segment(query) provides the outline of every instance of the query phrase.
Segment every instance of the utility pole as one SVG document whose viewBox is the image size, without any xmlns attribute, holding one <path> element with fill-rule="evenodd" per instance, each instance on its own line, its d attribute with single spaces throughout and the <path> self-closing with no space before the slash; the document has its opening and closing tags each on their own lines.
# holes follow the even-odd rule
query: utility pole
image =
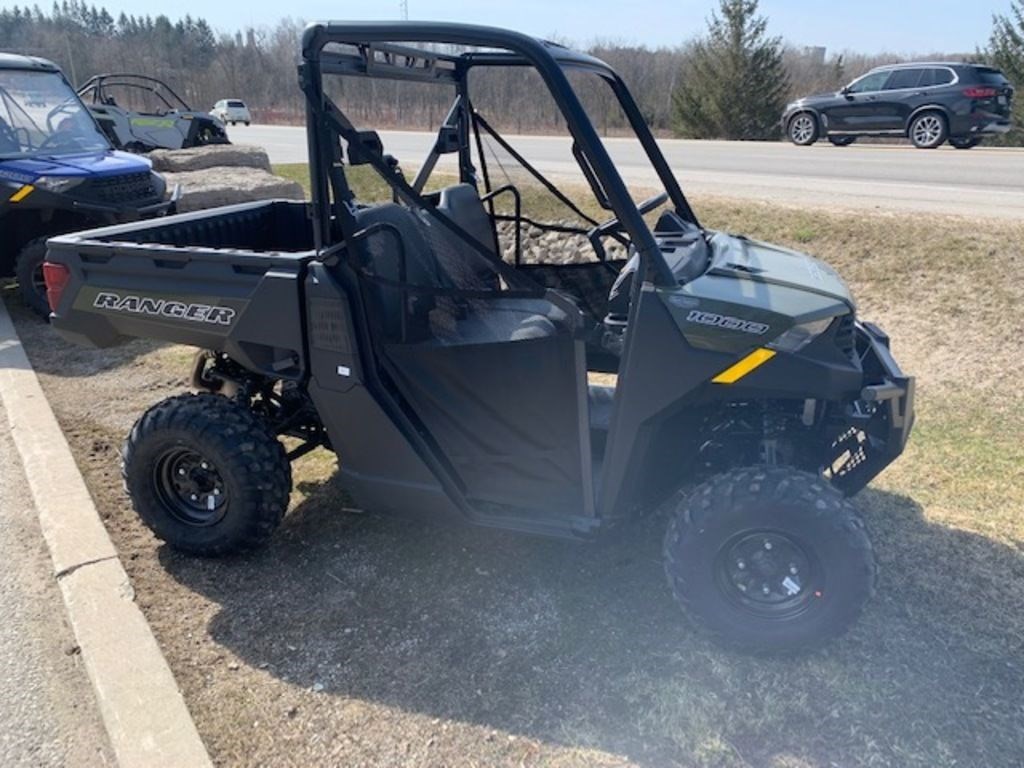
<svg viewBox="0 0 1024 768">
<path fill-rule="evenodd" d="M 407 21 L 409 18 L 408 4 L 408 0 L 400 0 L 400 16 L 402 20 Z"/>
</svg>

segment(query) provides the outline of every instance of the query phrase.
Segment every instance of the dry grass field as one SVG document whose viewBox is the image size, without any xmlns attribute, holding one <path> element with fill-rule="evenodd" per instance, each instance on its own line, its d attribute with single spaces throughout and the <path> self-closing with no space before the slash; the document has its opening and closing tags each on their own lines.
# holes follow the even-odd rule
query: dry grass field
<svg viewBox="0 0 1024 768">
<path fill-rule="evenodd" d="M 354 510 L 334 478 L 334 457 L 319 451 L 297 462 L 294 503 L 276 539 L 263 551 L 219 561 L 188 559 L 160 546 L 136 520 L 120 487 L 118 447 L 133 421 L 151 403 L 185 389 L 190 350 L 137 341 L 105 352 L 70 347 L 21 308 L 10 289 L 3 292 L 45 388 L 132 577 L 138 599 L 163 647 L 213 757 L 219 765 L 600 766 L 771 766 L 781 768 L 871 766 L 1012 768 L 1024 762 L 1024 399 L 1020 382 L 1024 340 L 1024 226 L 1004 222 L 801 210 L 704 198 L 694 201 L 706 225 L 806 250 L 827 260 L 849 280 L 862 314 L 890 332 L 897 360 L 918 378 L 918 422 L 906 454 L 857 497 L 881 560 L 879 592 L 851 633 L 818 653 L 790 660 L 756 658 L 720 651 L 684 621 L 663 584 L 658 550 L 665 520 L 657 515 L 587 546 L 442 524 Z"/>
</svg>

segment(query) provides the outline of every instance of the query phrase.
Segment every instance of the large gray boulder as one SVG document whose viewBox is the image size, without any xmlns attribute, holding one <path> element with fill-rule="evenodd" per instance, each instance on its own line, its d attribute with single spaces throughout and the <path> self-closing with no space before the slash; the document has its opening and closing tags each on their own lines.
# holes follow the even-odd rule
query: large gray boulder
<svg viewBox="0 0 1024 768">
<path fill-rule="evenodd" d="M 300 184 L 274 175 L 263 169 L 240 167 L 216 167 L 207 169 L 164 174 L 170 189 L 176 184 L 181 185 L 183 193 L 177 208 L 178 212 L 186 212 L 226 205 L 268 199 L 304 199 L 304 191 Z"/>
<path fill-rule="evenodd" d="M 148 154 L 155 170 L 162 173 L 175 173 L 197 171 L 217 167 L 252 168 L 270 172 L 271 168 L 269 158 L 265 150 L 260 147 L 244 145 L 208 145 L 200 147 L 174 150 L 154 150 Z"/>
</svg>

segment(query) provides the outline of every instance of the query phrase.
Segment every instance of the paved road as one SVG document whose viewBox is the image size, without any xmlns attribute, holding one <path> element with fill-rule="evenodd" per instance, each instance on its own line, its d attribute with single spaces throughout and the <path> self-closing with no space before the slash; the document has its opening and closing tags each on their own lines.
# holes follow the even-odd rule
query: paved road
<svg viewBox="0 0 1024 768">
<path fill-rule="evenodd" d="M 114 758 L 96 708 L 94 696 L 65 618 L 64 603 L 52 574 L 52 567 L 22 470 L 10 434 L 6 415 L 0 405 L 0 633 L 0 765 L 12 767 L 113 766 Z"/>
<path fill-rule="evenodd" d="M 688 194 L 750 198 L 798 205 L 931 212 L 1024 219 L 1024 150 L 980 147 L 966 152 L 947 147 L 932 151 L 917 150 L 908 146 L 870 145 L 836 148 L 824 143 L 806 149 L 781 142 L 738 142 L 661 140 L 662 149 Z M 228 129 L 234 142 L 264 145 L 274 163 L 306 162 L 305 129 L 285 126 L 239 126 Z M 513 144 L 545 173 L 561 176 L 578 175 L 566 137 L 514 137 Z M 654 181 L 636 141 L 629 139 L 608 139 L 608 148 L 628 183 L 640 185 Z M 381 132 L 387 150 L 409 166 L 417 166 L 432 144 L 432 134 L 408 132 Z"/>
</svg>

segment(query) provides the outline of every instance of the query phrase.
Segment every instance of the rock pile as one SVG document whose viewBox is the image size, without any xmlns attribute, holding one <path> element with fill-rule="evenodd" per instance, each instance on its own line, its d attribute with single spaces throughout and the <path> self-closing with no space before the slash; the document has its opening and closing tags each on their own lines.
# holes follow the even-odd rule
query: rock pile
<svg viewBox="0 0 1024 768">
<path fill-rule="evenodd" d="M 268 154 L 261 148 L 241 145 L 209 145 L 200 147 L 178 150 L 156 150 L 149 154 L 155 170 L 164 175 L 170 188 L 177 184 L 181 186 L 183 194 L 177 205 L 178 212 L 187 212 L 220 206 L 266 199 L 304 199 L 304 193 L 300 184 L 272 174 Z"/>
<path fill-rule="evenodd" d="M 553 264 L 567 264 L 593 262 L 597 257 L 586 235 L 553 231 L 545 231 L 532 225 L 524 225 L 521 232 L 522 244 L 522 262 L 526 264 L 542 263 Z M 506 262 L 513 262 L 515 254 L 515 226 L 513 222 L 501 221 L 498 225 L 499 240 L 502 245 L 503 257 Z M 606 237 L 604 243 L 608 260 L 626 259 L 626 251 L 620 244 Z M 575 226 L 573 221 L 561 221 L 553 223 L 558 226 Z"/>
</svg>

